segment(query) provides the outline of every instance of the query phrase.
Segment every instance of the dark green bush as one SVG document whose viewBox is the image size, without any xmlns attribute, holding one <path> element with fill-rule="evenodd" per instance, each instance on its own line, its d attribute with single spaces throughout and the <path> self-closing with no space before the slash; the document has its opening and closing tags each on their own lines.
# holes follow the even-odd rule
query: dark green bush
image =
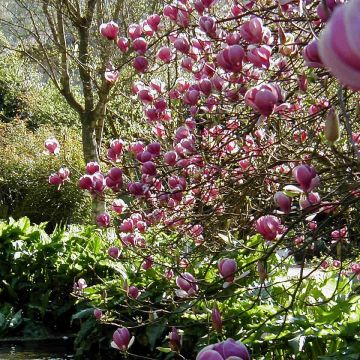
<svg viewBox="0 0 360 360">
<path fill-rule="evenodd" d="M 52 128 L 44 126 L 34 132 L 27 129 L 23 122 L 15 122 L 0 125 L 0 149 L 1 153 L 0 162 L 0 218 L 28 216 L 34 223 L 49 222 L 48 228 L 52 228 L 59 223 L 86 223 L 90 218 L 90 197 L 78 189 L 78 180 L 84 169 L 80 136 L 75 129 L 69 129 L 65 132 L 56 131 Z M 71 180 L 59 188 L 48 185 L 48 178 L 50 174 L 59 170 L 63 166 L 69 167 Z M 61 152 L 59 156 L 48 155 L 44 150 L 44 141 L 50 136 L 56 136 L 61 143 Z"/>
<path fill-rule="evenodd" d="M 109 260 L 106 250 L 108 246 L 104 233 L 95 230 L 93 226 L 85 227 L 72 227 L 67 230 L 59 227 L 49 236 L 44 230 L 46 224 L 31 226 L 28 218 L 23 218 L 16 222 L 11 219 L 7 222 L 0 223 L 0 336 L 46 337 L 53 334 L 77 330 L 77 328 L 71 328 L 72 315 L 77 312 L 75 304 L 76 298 L 71 294 L 74 282 L 83 277 L 90 284 L 99 283 L 99 279 L 115 275 L 114 263 Z"/>
</svg>

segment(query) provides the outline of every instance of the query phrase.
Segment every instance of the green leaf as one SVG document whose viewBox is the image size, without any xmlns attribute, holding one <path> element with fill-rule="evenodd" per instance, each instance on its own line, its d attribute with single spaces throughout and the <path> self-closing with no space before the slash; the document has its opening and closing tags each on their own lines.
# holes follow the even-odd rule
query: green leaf
<svg viewBox="0 0 360 360">
<path fill-rule="evenodd" d="M 161 352 L 165 353 L 169 353 L 173 351 L 169 348 L 161 347 L 160 347 L 155 348 Z"/>
<path fill-rule="evenodd" d="M 15 328 L 20 325 L 23 319 L 22 318 L 22 310 L 17 311 L 19 312 L 14 313 L 16 314 L 11 318 L 9 325 L 10 328 Z"/>
<path fill-rule="evenodd" d="M 295 337 L 296 338 L 291 339 L 288 341 L 290 346 L 291 346 L 295 353 L 301 352 L 305 346 L 306 340 L 307 337 L 301 334 Z"/>
<path fill-rule="evenodd" d="M 146 335 L 147 335 L 151 350 L 151 351 L 154 350 L 155 346 L 157 340 L 160 339 L 166 327 L 166 323 L 164 322 L 167 320 L 162 320 L 164 321 L 153 324 L 147 326 L 146 331 Z"/>
<path fill-rule="evenodd" d="M 82 319 L 88 317 L 94 313 L 94 308 L 88 308 L 80 311 L 73 315 L 71 321 L 75 320 L 76 319 Z"/>
</svg>

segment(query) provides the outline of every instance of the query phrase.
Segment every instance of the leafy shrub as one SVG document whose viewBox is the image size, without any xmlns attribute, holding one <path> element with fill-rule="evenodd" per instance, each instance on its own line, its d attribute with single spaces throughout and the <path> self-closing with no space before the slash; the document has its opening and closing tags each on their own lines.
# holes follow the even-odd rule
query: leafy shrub
<svg viewBox="0 0 360 360">
<path fill-rule="evenodd" d="M 1 303 L 0 301 L 0 336 L 19 335 L 35 337 L 42 337 L 58 331 L 69 331 L 71 317 L 76 310 L 75 305 L 75 299 L 71 294 L 74 282 L 84 276 L 90 283 L 97 284 L 101 278 L 108 276 L 115 276 L 117 267 L 107 259 L 106 242 L 101 232 L 95 231 L 93 227 L 73 227 L 66 231 L 59 227 L 49 236 L 44 230 L 46 224 L 31 226 L 28 218 L 23 218 L 16 222 L 11 219 L 7 222 L 0 223 L 0 276 L 2 280 L 0 284 Z"/>
<path fill-rule="evenodd" d="M 40 223 L 45 221 L 49 222 L 48 228 L 54 227 L 58 223 L 85 223 L 90 217 L 90 199 L 78 190 L 78 177 L 83 168 L 83 164 L 80 137 L 76 130 L 68 130 L 62 133 L 51 128 L 44 126 L 34 132 L 28 130 L 23 122 L 15 122 L 11 124 L 1 124 L 0 129 L 1 138 L 0 143 L 0 150 L 2 154 L 0 161 L 0 218 L 28 216 L 32 222 Z M 50 173 L 55 172 L 64 165 L 70 169 L 73 180 L 63 189 L 48 185 L 48 177 Z M 44 150 L 43 141 L 52 135 L 62 138 L 62 156 L 50 156 Z"/>
</svg>

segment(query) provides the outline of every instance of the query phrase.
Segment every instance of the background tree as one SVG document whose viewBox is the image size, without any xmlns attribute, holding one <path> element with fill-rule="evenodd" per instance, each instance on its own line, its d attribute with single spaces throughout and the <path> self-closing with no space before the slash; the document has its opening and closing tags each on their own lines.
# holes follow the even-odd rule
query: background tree
<svg viewBox="0 0 360 360">
<path fill-rule="evenodd" d="M 100 26 L 106 19 L 111 19 L 118 23 L 122 33 L 127 34 L 129 22 L 137 21 L 148 12 L 156 11 L 157 1 L 145 2 L 133 1 L 131 7 L 127 1 L 73 0 L 37 0 L 33 2 L 14 0 L 1 3 L 2 16 L 0 20 L 2 29 L 7 41 L 2 41 L 2 48 L 18 52 L 38 65 L 44 77 L 44 81 L 50 79 L 69 105 L 78 115 L 80 121 L 82 133 L 83 155 L 86 163 L 92 161 L 100 162 L 100 147 L 102 142 L 105 120 L 113 121 L 114 114 L 108 115 L 108 105 L 114 98 L 112 91 L 115 82 L 105 79 L 105 71 L 111 68 L 110 59 L 115 62 L 120 72 L 120 80 L 125 82 L 131 77 L 128 71 L 121 72 L 129 60 L 128 55 L 123 55 L 106 41 L 98 35 Z M 93 202 L 95 215 L 101 213 L 104 209 L 104 203 L 102 198 L 95 196 Z M 108 129 L 116 129 L 113 122 Z M 116 93 L 117 98 L 122 94 Z"/>
</svg>

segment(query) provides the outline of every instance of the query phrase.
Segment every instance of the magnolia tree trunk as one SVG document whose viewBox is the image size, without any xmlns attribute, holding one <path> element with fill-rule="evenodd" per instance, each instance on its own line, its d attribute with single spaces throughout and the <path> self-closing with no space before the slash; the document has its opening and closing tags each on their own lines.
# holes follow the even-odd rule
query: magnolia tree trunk
<svg viewBox="0 0 360 360">
<path fill-rule="evenodd" d="M 91 113 L 85 113 L 81 115 L 82 133 L 82 137 L 83 151 L 84 159 L 86 163 L 93 161 L 100 163 L 98 147 L 96 133 L 96 124 L 99 123 L 98 119 Z M 96 221 L 96 216 L 104 212 L 105 212 L 105 199 L 103 194 L 99 194 L 97 195 L 93 195 L 92 204 L 92 210 L 93 220 Z"/>
</svg>

